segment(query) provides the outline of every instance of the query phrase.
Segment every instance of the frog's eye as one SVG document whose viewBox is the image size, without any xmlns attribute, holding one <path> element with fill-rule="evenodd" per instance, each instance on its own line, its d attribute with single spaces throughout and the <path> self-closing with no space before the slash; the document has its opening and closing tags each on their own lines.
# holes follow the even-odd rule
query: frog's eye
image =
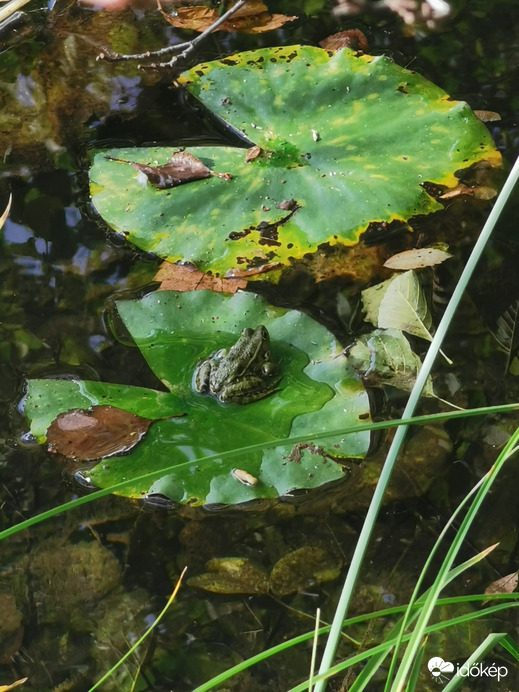
<svg viewBox="0 0 519 692">
<path fill-rule="evenodd" d="M 216 360 L 221 360 L 227 356 L 228 354 L 228 349 L 224 348 L 225 349 L 221 349 L 214 354 L 213 359 Z"/>
<path fill-rule="evenodd" d="M 262 366 L 262 370 L 263 374 L 267 376 L 272 375 L 277 371 L 277 365 L 270 361 L 266 361 Z"/>
<path fill-rule="evenodd" d="M 242 330 L 241 335 L 245 337 L 249 337 L 253 335 L 254 331 L 252 328 L 246 328 Z"/>
</svg>

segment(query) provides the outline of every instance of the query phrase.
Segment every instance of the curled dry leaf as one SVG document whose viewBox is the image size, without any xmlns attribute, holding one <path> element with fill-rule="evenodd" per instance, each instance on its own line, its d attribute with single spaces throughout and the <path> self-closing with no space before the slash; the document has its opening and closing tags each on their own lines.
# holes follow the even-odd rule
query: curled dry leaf
<svg viewBox="0 0 519 692">
<path fill-rule="evenodd" d="M 104 157 L 108 160 L 129 164 L 136 170 L 144 175 L 150 183 L 158 189 L 169 189 L 183 184 L 216 176 L 229 181 L 232 177 L 230 174 L 213 172 L 198 159 L 188 152 L 182 151 L 173 153 L 169 161 L 163 165 L 149 165 L 111 157 Z"/>
<path fill-rule="evenodd" d="M 84 461 L 89 461 L 127 452 L 137 444 L 147 431 L 153 421 L 111 406 L 95 406 L 88 410 L 75 409 L 61 414 L 52 422 L 47 431 L 47 439 L 49 450 L 57 452 L 68 458 Z"/>
<path fill-rule="evenodd" d="M 280 14 L 270 14 L 267 7 L 263 2 L 256 0 L 249 0 L 246 5 L 235 12 L 232 17 L 217 27 L 214 31 L 238 32 L 252 34 L 261 33 L 281 28 L 286 22 L 295 20 L 297 16 L 287 16 Z M 201 6 L 178 8 L 174 15 L 169 15 L 162 10 L 159 2 L 159 8 L 165 20 L 177 28 L 190 29 L 198 32 L 202 32 L 209 28 L 219 17 L 219 10 Z M 227 3 L 226 9 L 230 9 L 231 4 Z"/>
<path fill-rule="evenodd" d="M 420 269 L 439 264 L 452 257 L 450 253 L 438 248 L 430 247 L 426 248 L 414 249 L 395 254 L 384 263 L 384 267 L 392 269 L 405 271 L 413 269 Z"/>
<path fill-rule="evenodd" d="M 209 290 L 220 293 L 225 293 L 234 294 L 237 290 L 246 288 L 247 283 L 244 279 L 234 278 L 220 278 L 209 274 L 205 274 L 191 265 L 182 265 L 165 262 L 160 265 L 159 269 L 153 280 L 161 282 L 158 290 L 185 292 L 196 290 Z"/>
<path fill-rule="evenodd" d="M 338 50 L 344 48 L 348 48 L 355 51 L 368 52 L 368 42 L 366 37 L 363 32 L 357 29 L 353 29 L 340 32 L 330 35 L 318 43 L 323 48 L 329 50 Z"/>
</svg>

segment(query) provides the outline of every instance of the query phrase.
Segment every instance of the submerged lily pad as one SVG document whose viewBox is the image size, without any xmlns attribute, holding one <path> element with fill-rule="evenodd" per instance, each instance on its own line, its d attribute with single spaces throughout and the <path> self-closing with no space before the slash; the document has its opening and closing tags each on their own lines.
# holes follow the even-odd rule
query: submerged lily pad
<svg viewBox="0 0 519 692">
<path fill-rule="evenodd" d="M 249 293 L 238 293 L 231 297 L 207 291 L 197 291 L 181 294 L 161 290 L 140 300 L 118 302 L 119 313 L 151 368 L 172 393 L 156 393 L 156 405 L 139 415 L 158 418 L 138 445 L 124 456 L 105 459 L 88 472 L 95 486 L 103 488 L 135 477 L 135 483 L 120 492 L 131 497 L 160 494 L 175 502 L 196 505 L 211 503 L 233 504 L 259 498 L 276 498 L 297 489 L 314 488 L 343 477 L 350 458 L 363 458 L 369 445 L 369 432 L 362 432 L 314 441 L 313 445 L 287 444 L 265 449 L 247 450 L 250 445 L 267 443 L 277 439 L 341 429 L 370 420 L 367 393 L 348 365 L 340 347 L 326 329 L 302 313 L 273 308 L 260 298 Z M 277 391 L 265 398 L 250 404 L 222 404 L 212 397 L 197 394 L 193 388 L 192 378 L 197 362 L 219 349 L 233 345 L 243 328 L 264 325 L 270 333 L 272 353 L 281 370 L 281 380 Z M 129 409 L 123 386 L 83 382 L 35 380 L 29 382 L 25 411 L 34 434 L 40 437 L 58 414 L 70 409 L 106 404 L 135 412 L 135 406 Z M 205 457 L 244 447 L 237 456 L 204 460 Z M 145 475 L 162 469 L 169 469 L 157 479 L 147 480 Z"/>
<path fill-rule="evenodd" d="M 92 203 L 107 223 L 137 246 L 172 261 L 188 260 L 204 271 L 220 275 L 285 265 L 324 244 L 353 245 L 371 222 L 403 221 L 444 208 L 422 186 L 426 182 L 449 187 L 457 186 L 456 172 L 484 159 L 497 166 L 501 159 L 487 130 L 464 102 L 452 101 L 444 91 L 417 74 L 401 68 L 384 56 L 357 55 L 346 48 L 334 53 L 310 46 L 290 46 L 245 52 L 200 65 L 183 74 L 178 81 L 244 139 L 254 156 L 235 146 L 192 147 L 189 151 L 213 172 L 224 171 L 233 176 L 230 180 L 213 177 L 163 191 L 141 181 L 133 169 L 109 158 L 119 158 L 142 164 L 164 165 L 171 157 L 170 148 L 118 149 L 96 154 L 91 172 Z"/>
</svg>

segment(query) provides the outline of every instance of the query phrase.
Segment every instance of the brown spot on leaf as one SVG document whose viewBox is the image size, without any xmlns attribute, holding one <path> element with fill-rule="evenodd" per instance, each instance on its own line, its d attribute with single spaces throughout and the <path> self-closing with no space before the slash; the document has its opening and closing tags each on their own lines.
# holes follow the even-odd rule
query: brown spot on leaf
<svg viewBox="0 0 519 692">
<path fill-rule="evenodd" d="M 89 461 L 127 452 L 137 444 L 147 431 L 153 421 L 110 406 L 95 406 L 88 410 L 75 409 L 61 414 L 53 421 L 47 431 L 47 441 L 49 445 L 49 451 L 55 451 L 66 457 L 83 461 Z"/>
</svg>

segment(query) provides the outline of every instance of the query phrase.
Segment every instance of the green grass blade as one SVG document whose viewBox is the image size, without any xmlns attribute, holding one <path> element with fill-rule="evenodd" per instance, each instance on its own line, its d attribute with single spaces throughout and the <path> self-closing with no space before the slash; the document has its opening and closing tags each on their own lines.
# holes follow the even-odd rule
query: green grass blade
<svg viewBox="0 0 519 692">
<path fill-rule="evenodd" d="M 493 633 L 488 636 L 463 664 L 462 668 L 466 667 L 469 669 L 473 664 L 481 662 L 486 656 L 491 651 L 506 638 L 511 639 L 506 633 Z M 455 675 L 449 683 L 443 688 L 443 692 L 452 692 L 457 689 L 466 682 L 466 677 Z"/>
</svg>

